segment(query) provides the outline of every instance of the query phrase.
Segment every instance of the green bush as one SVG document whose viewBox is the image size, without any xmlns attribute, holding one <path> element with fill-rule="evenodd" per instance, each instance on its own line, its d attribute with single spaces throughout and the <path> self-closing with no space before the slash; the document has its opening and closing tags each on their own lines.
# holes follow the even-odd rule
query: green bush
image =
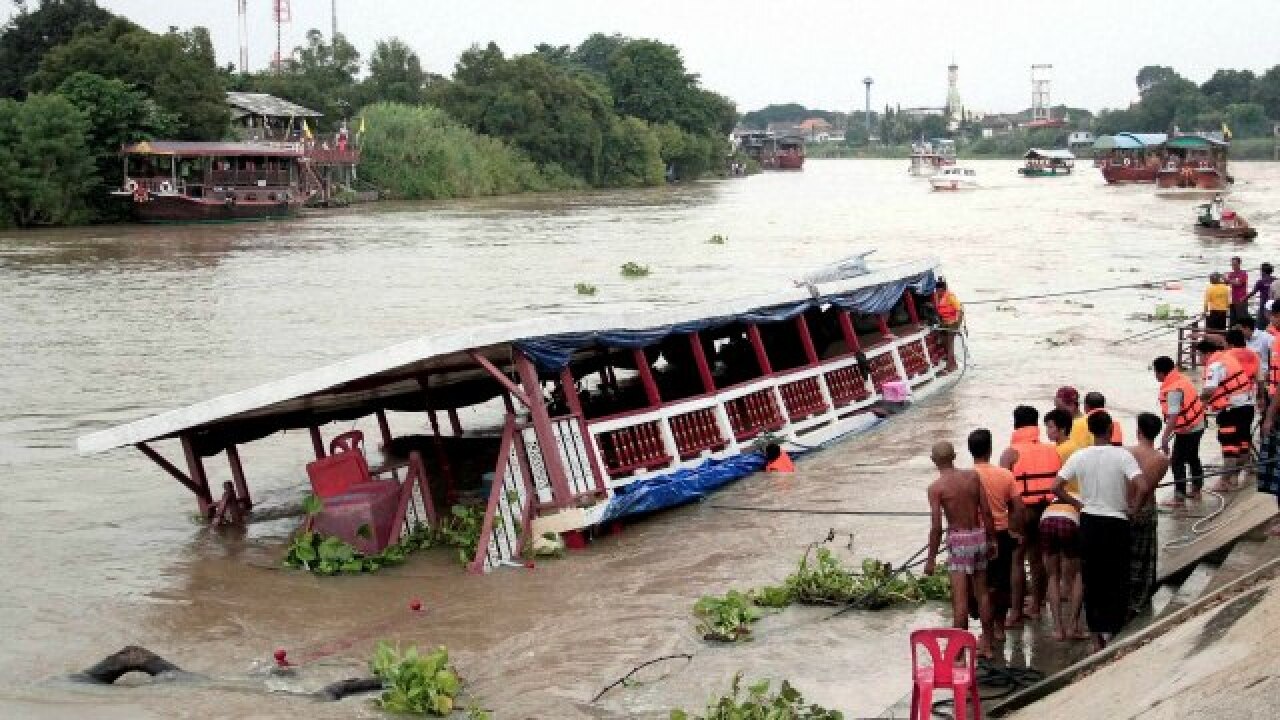
<svg viewBox="0 0 1280 720">
<path fill-rule="evenodd" d="M 802 695 L 784 679 L 777 693 L 769 694 L 770 683 L 767 679 L 749 685 L 744 698 L 741 687 L 741 674 L 734 677 L 729 694 L 712 701 L 706 708 L 702 716 L 691 715 L 682 710 L 673 710 L 670 715 L 671 720 L 842 720 L 842 713 L 813 704 L 806 705 Z"/>
<path fill-rule="evenodd" d="M 456 671 L 449 664 L 448 651 L 443 645 L 423 656 L 413 645 L 403 653 L 385 641 L 380 641 L 370 662 L 370 670 L 383 684 L 384 690 L 377 702 L 382 709 L 395 713 L 445 717 L 453 713 L 456 706 L 456 697 L 461 690 L 462 683 Z"/>
<path fill-rule="evenodd" d="M 724 596 L 704 596 L 695 603 L 694 614 L 700 621 L 696 629 L 705 639 L 722 642 L 733 642 L 750 639 L 750 624 L 758 620 L 762 615 L 753 605 L 748 595 L 732 589 Z"/>
</svg>

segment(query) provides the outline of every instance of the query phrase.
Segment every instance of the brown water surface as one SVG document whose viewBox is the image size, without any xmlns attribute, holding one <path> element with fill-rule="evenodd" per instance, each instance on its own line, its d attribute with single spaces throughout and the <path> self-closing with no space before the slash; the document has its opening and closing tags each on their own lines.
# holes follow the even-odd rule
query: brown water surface
<svg viewBox="0 0 1280 720">
<path fill-rule="evenodd" d="M 697 708 L 734 676 L 788 678 L 812 699 L 858 716 L 878 714 L 908 690 L 906 631 L 941 620 L 940 606 L 824 619 L 828 612 L 798 607 L 760 622 L 754 643 L 731 647 L 707 647 L 694 634 L 689 609 L 699 595 L 781 581 L 807 545 L 834 530 L 845 554 L 903 561 L 927 538 L 925 518 L 828 517 L 730 512 L 700 504 L 661 514 L 560 560 L 479 577 L 464 575 L 444 554 L 429 554 L 373 577 L 320 579 L 278 569 L 282 545 L 297 520 L 255 524 L 247 531 L 212 532 L 191 522 L 192 496 L 133 450 L 79 458 L 72 449 L 76 436 L 445 328 L 508 318 L 662 306 L 776 289 L 814 266 L 869 247 L 881 262 L 937 254 L 962 301 L 1208 273 L 1240 250 L 1251 267 L 1271 257 L 1280 196 L 1280 165 L 1239 163 L 1232 203 L 1261 230 L 1260 241 L 1243 247 L 1201 241 L 1191 232 L 1192 202 L 1156 199 L 1148 187 L 1108 188 L 1086 163 L 1070 178 L 1022 180 L 1011 162 L 972 162 L 986 188 L 971 193 L 937 194 L 906 174 L 906 161 L 810 161 L 804 171 L 649 190 L 364 207 L 282 223 L 181 227 L 107 227 L 0 235 L 0 324 L 4 329 L 0 390 L 9 408 L 0 421 L 0 545 L 5 549 L 0 600 L 0 715 L 8 717 L 373 717 L 379 713 L 361 699 L 327 706 L 288 694 L 359 672 L 376 636 L 450 647 L 475 696 L 500 717 L 663 717 L 671 707 Z M 1012 405 L 1028 401 L 1046 410 L 1059 384 L 1104 391 L 1132 434 L 1132 415 L 1155 405 L 1149 359 L 1173 349 L 1171 336 L 1114 344 L 1152 325 L 1128 318 L 1164 302 L 1196 311 L 1202 284 L 1192 280 L 1178 289 L 1141 289 L 1078 297 L 969 306 L 973 364 L 954 390 L 922 404 L 883 429 L 805 458 L 794 478 L 751 477 L 716 496 L 734 504 L 920 510 L 930 476 L 928 444 L 987 425 L 1003 447 Z M 211 682 L 126 688 L 83 688 L 57 679 L 128 643 L 145 644 Z M 295 432 L 249 446 L 242 452 L 256 501 L 266 509 L 294 504 L 303 493 L 308 438 Z M 250 672 L 277 647 L 318 658 L 290 681 L 269 681 Z M 597 691 L 644 660 L 681 651 L 695 658 L 660 665 L 591 706 Z M 652 266 L 649 278 L 624 279 L 617 270 L 627 260 Z M 395 416 L 396 432 L 420 430 L 422 418 Z M 411 597 L 422 597 L 428 612 L 416 618 L 405 607 Z M 576 281 L 598 285 L 594 298 L 575 294 Z M 716 232 L 729 237 L 723 246 L 705 242 Z"/>
</svg>

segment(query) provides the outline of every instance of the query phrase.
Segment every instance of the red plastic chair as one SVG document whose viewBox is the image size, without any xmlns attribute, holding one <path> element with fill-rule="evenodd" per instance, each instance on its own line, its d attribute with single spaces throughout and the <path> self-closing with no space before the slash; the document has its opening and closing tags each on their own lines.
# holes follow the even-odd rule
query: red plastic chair
<svg viewBox="0 0 1280 720">
<path fill-rule="evenodd" d="M 321 498 L 329 498 L 348 493 L 354 488 L 372 481 L 370 471 L 363 455 L 357 452 L 340 452 L 307 464 L 306 468 L 314 493 Z"/>
<path fill-rule="evenodd" d="M 970 702 L 973 706 L 972 720 L 981 720 L 982 714 L 976 667 L 977 640 L 969 631 L 951 628 L 937 628 L 913 631 L 910 636 L 914 684 L 912 692 L 911 720 L 930 720 L 932 715 L 933 693 L 935 689 L 951 688 L 954 698 L 956 720 L 970 720 L 967 707 Z M 920 646 L 927 649 L 932 665 L 920 665 L 917 650 Z M 944 649 L 939 643 L 940 639 L 947 643 Z"/>
<path fill-rule="evenodd" d="M 347 452 L 358 451 L 363 452 L 364 437 L 362 431 L 356 430 L 351 430 L 334 437 L 330 443 L 329 449 L 331 455 Z"/>
</svg>

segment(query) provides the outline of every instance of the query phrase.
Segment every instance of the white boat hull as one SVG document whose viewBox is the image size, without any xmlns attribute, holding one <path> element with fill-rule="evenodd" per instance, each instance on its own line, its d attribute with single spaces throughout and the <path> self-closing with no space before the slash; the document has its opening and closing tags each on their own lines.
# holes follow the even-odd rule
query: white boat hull
<svg viewBox="0 0 1280 720">
<path fill-rule="evenodd" d="M 950 191 L 971 190 L 978 189 L 979 185 L 976 181 L 953 178 L 945 178 L 931 177 L 929 181 L 934 191 Z"/>
</svg>

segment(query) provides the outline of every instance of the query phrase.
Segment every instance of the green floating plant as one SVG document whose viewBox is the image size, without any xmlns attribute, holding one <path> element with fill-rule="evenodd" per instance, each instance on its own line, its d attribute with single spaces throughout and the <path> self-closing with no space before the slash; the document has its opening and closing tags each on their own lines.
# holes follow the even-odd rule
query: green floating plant
<svg viewBox="0 0 1280 720">
<path fill-rule="evenodd" d="M 673 710 L 670 714 L 670 720 L 843 720 L 843 715 L 838 711 L 827 709 L 816 704 L 806 704 L 800 692 L 784 679 L 776 693 L 770 693 L 770 681 L 762 680 L 748 686 L 744 696 L 741 685 L 741 673 L 734 677 L 729 694 L 713 700 L 707 706 L 703 715 L 692 715 L 682 710 Z"/>
<path fill-rule="evenodd" d="M 625 277 L 643 277 L 650 275 L 650 268 L 646 265 L 640 265 L 632 261 L 628 261 L 621 266 L 621 274 Z"/>
<path fill-rule="evenodd" d="M 576 290 L 579 295 L 589 295 L 587 296 L 595 295 L 597 291 L 597 286 L 583 282 L 579 282 L 574 285 Z"/>
</svg>

